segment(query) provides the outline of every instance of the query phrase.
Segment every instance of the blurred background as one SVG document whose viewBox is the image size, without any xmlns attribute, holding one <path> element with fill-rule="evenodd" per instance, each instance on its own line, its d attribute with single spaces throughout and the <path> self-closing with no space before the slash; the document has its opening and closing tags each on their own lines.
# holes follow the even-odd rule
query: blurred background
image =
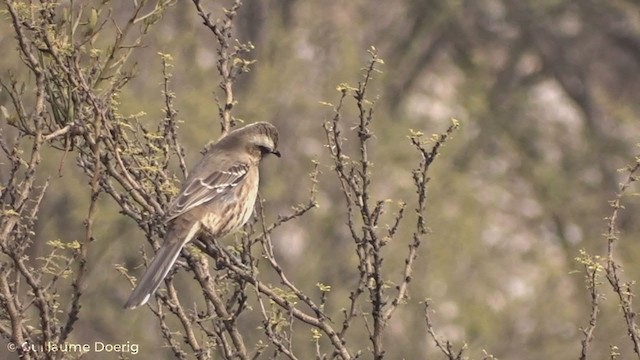
<svg viewBox="0 0 640 360">
<path fill-rule="evenodd" d="M 375 46 L 384 62 L 369 89 L 369 99 L 375 100 L 373 153 L 374 173 L 373 195 L 378 199 L 416 201 L 410 172 L 419 159 L 408 140 L 409 128 L 429 134 L 444 131 L 454 117 L 462 126 L 438 157 L 431 173 L 427 218 L 431 233 L 420 249 L 410 293 L 413 301 L 398 309 L 386 339 L 389 359 L 419 359 L 436 352 L 427 334 L 420 299 L 432 298 L 435 324 L 440 334 L 457 344 L 468 343 L 471 358 L 481 358 L 483 349 L 501 359 L 576 359 L 580 353 L 581 328 L 587 325 L 590 305 L 581 266 L 575 259 L 581 248 L 592 254 L 605 255 L 605 218 L 623 175 L 617 170 L 634 161 L 640 132 L 640 4 L 633 0 L 441 0 L 353 1 L 246 0 L 238 15 L 237 37 L 255 44 L 253 69 L 236 83 L 236 116 L 247 121 L 271 121 L 281 129 L 283 159 L 266 159 L 262 187 L 270 220 L 308 198 L 312 160 L 320 161 L 319 207 L 304 218 L 286 224 L 273 236 L 279 260 L 294 282 L 312 293 L 318 281 L 336 288 L 326 306 L 337 314 L 355 280 L 355 255 L 345 222 L 344 200 L 331 168 L 322 123 L 332 117 L 331 108 L 321 103 L 338 101 L 338 83 L 358 84 L 369 46 Z M 205 144 L 220 134 L 213 92 L 218 84 L 214 36 L 202 25 L 191 3 L 179 2 L 169 9 L 145 39 L 145 47 L 134 52 L 137 74 L 122 95 L 122 112 L 145 113 L 144 120 L 153 123 L 164 117 L 160 51 L 174 57 L 172 85 L 182 125 L 180 136 L 192 165 Z M 95 242 L 91 246 L 86 298 L 74 341 L 140 342 L 142 355 L 173 358 L 160 339 L 155 318 L 145 309 L 125 313 L 121 307 L 131 287 L 115 269 L 116 263 L 132 268 L 141 263 L 139 249 L 147 244 L 141 233 L 106 197 L 102 198 Z M 82 237 L 89 195 L 88 181 L 68 159 L 57 176 L 62 154 L 53 151 L 45 164 L 53 179 L 41 215 L 33 256 L 47 252 L 46 240 L 73 240 Z M 610 344 L 632 354 L 619 305 L 607 286 L 593 346 L 594 359 L 608 357 Z M 638 200 L 630 197 L 619 221 L 622 235 L 617 252 L 626 279 L 640 279 Z M 0 70 L 26 79 L 9 22 L 0 25 Z M 406 252 L 406 242 L 389 244 L 385 268 L 398 280 Z M 128 13 L 129 2 L 111 3 L 115 16 Z M 347 105 L 345 124 L 356 123 L 354 104 Z M 217 1 L 206 4 L 216 18 L 225 3 Z M 10 108 L 6 94 L 0 93 L 0 104 Z M 299 346 L 312 348 L 310 341 Z"/>
</svg>

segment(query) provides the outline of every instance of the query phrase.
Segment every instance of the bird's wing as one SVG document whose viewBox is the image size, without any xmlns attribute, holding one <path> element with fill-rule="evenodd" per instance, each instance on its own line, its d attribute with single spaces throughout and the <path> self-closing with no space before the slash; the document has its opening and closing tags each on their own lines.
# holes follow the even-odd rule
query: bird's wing
<svg viewBox="0 0 640 360">
<path fill-rule="evenodd" d="M 182 214 L 200 205 L 211 201 L 222 196 L 241 183 L 248 173 L 249 165 L 245 163 L 236 163 L 223 170 L 218 170 L 211 172 L 206 172 L 190 179 L 178 196 L 170 204 L 165 214 L 165 221 L 169 221 Z"/>
</svg>

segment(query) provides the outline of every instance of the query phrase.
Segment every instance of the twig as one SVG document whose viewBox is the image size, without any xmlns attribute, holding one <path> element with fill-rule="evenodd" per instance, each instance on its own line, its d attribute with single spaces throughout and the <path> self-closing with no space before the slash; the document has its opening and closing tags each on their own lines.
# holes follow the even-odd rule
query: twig
<svg viewBox="0 0 640 360">
<path fill-rule="evenodd" d="M 434 341 L 436 345 L 446 357 L 450 360 L 461 360 L 464 352 L 466 349 L 466 345 L 462 347 L 457 351 L 453 350 L 453 345 L 447 340 L 442 339 L 436 332 L 435 327 L 434 329 L 432 318 L 431 320 L 429 305 L 430 307 L 430 301 L 426 299 L 425 304 L 425 320 L 428 332 L 431 337 Z"/>
<path fill-rule="evenodd" d="M 629 338 L 632 343 L 635 355 L 640 359 L 640 338 L 639 329 L 635 319 L 636 312 L 633 309 L 632 302 L 634 295 L 630 283 L 623 283 L 618 272 L 623 267 L 615 261 L 614 256 L 615 244 L 619 239 L 617 227 L 617 220 L 619 212 L 622 207 L 621 200 L 627 190 L 632 184 L 638 180 L 636 173 L 640 170 L 640 157 L 636 157 L 634 165 L 627 167 L 627 178 L 620 186 L 619 190 L 614 200 L 609 203 L 613 210 L 611 216 L 608 217 L 606 238 L 607 240 L 607 255 L 605 269 L 606 277 L 613 290 L 616 294 L 621 307 Z"/>
</svg>

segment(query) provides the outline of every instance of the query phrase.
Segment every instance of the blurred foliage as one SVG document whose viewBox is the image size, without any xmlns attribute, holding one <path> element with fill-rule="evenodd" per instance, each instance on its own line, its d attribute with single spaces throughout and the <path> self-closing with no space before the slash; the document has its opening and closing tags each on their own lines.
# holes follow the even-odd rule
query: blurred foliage
<svg viewBox="0 0 640 360">
<path fill-rule="evenodd" d="M 430 298 L 441 334 L 459 344 L 468 343 L 471 358 L 482 358 L 484 349 L 500 359 L 576 359 L 589 312 L 589 297 L 577 257 L 581 248 L 592 254 L 605 254 L 605 218 L 621 177 L 617 170 L 633 159 L 640 133 L 640 5 L 635 1 L 433 0 L 404 0 L 384 3 L 361 0 L 346 1 L 248 0 L 239 13 L 239 40 L 254 43 L 254 66 L 236 85 L 236 116 L 248 122 L 262 120 L 276 123 L 282 134 L 282 161 L 267 160 L 261 190 L 268 212 L 274 216 L 306 198 L 313 159 L 320 162 L 319 207 L 307 219 L 286 224 L 273 235 L 278 258 L 292 278 L 304 291 L 317 292 L 317 281 L 330 287 L 355 281 L 347 228 L 344 222 L 344 200 L 333 178 L 321 124 L 331 116 L 331 108 L 321 103 L 338 101 L 337 83 L 356 83 L 369 46 L 376 45 L 385 63 L 374 84 L 378 97 L 373 125 L 374 193 L 379 198 L 409 199 L 414 195 L 410 169 L 417 157 L 406 137 L 411 129 L 432 133 L 444 131 L 452 116 L 461 121 L 461 128 L 434 166 L 429 192 L 427 221 L 431 231 L 414 270 L 412 299 Z M 144 40 L 144 47 L 133 52 L 135 76 L 122 92 L 120 111 L 124 114 L 142 114 L 139 121 L 156 123 L 163 115 L 161 51 L 174 57 L 172 86 L 189 164 L 193 164 L 205 144 L 219 135 L 218 116 L 212 93 L 218 84 L 212 38 L 189 2 L 178 2 L 163 14 Z M 155 318 L 147 311 L 125 312 L 120 308 L 130 289 L 125 279 L 117 274 L 116 265 L 138 266 L 143 239 L 133 222 L 120 215 L 112 203 L 101 200 L 95 227 L 96 241 L 91 248 L 84 307 L 74 341 L 138 342 L 146 358 L 172 358 L 158 336 L 147 329 L 156 327 Z M 81 236 L 90 190 L 85 177 L 67 160 L 58 176 L 60 156 L 56 151 L 43 161 L 52 177 L 39 219 L 33 256 L 48 256 L 52 241 L 71 242 Z M 421 359 L 437 351 L 427 337 L 420 303 L 399 307 L 387 341 L 389 358 Z M 610 291 L 606 290 L 592 348 L 593 358 L 607 358 L 610 344 L 623 354 L 632 353 L 622 317 Z M 637 199 L 629 198 L 618 220 L 622 234 L 618 253 L 621 263 L 631 265 L 640 255 L 640 224 L 634 220 L 640 210 Z M 27 82 L 8 20 L 0 23 L 0 70 Z M 95 10 L 125 14 L 131 2 L 95 2 Z M 388 245 L 400 255 L 384 265 L 401 272 L 405 249 Z M 640 267 L 626 266 L 624 277 L 640 279 Z M 333 289 L 326 306 L 334 311 L 346 305 L 332 302 Z M 0 91 L 0 105 L 9 108 L 7 94 Z M 99 39 L 94 40 L 95 51 L 105 51 Z M 11 134 L 4 117 L 0 126 Z M 90 11 L 88 22 L 101 13 Z"/>
</svg>

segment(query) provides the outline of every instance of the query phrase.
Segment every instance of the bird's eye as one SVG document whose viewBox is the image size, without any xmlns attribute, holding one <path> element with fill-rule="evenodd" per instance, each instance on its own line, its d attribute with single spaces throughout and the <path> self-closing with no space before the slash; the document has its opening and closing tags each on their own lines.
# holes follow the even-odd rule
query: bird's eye
<svg viewBox="0 0 640 360">
<path fill-rule="evenodd" d="M 260 148 L 261 155 L 270 154 L 272 151 L 268 148 L 264 146 L 258 146 L 259 150 Z"/>
</svg>

